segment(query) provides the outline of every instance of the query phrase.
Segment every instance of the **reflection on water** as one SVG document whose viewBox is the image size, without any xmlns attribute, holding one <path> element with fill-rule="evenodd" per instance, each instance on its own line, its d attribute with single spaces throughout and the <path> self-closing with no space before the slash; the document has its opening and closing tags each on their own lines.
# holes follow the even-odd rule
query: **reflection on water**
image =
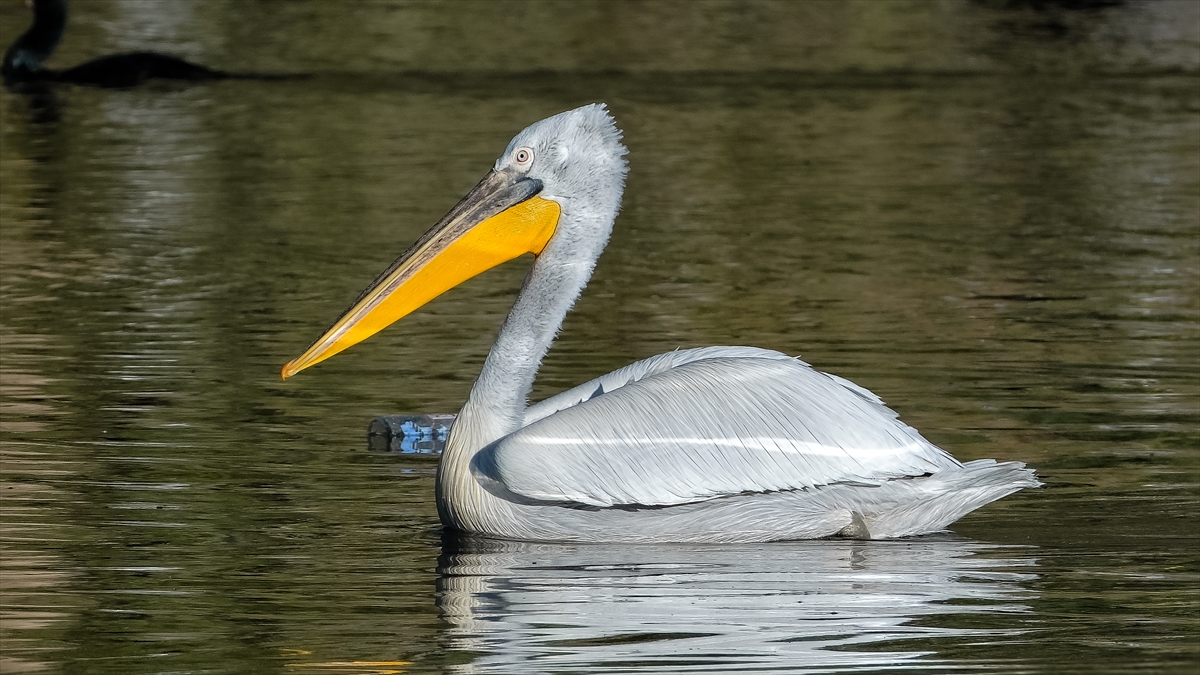
<svg viewBox="0 0 1200 675">
<path fill-rule="evenodd" d="M 1200 306 L 1200 6 L 1194 0 L 1128 3 L 1073 13 L 1057 2 L 381 2 L 193 3 L 179 12 L 175 0 L 73 2 L 72 25 L 51 65 L 63 66 L 137 45 L 235 71 L 317 73 L 313 80 L 106 91 L 67 87 L 0 97 L 0 673 L 306 672 L 300 664 L 400 663 L 405 673 L 625 670 L 869 669 L 1194 673 L 1200 658 L 1200 547 L 1197 542 Z M 1046 483 L 964 517 L 950 538 L 880 543 L 830 541 L 760 547 L 541 547 L 441 541 L 433 501 L 432 440 L 371 453 L 364 432 L 373 417 L 403 412 L 454 413 L 463 400 L 526 270 L 519 262 L 484 274 L 353 350 L 283 383 L 278 369 L 482 176 L 512 134 L 536 119 L 592 101 L 606 100 L 625 129 L 632 171 L 612 240 L 534 385 L 537 399 L 654 353 L 707 344 L 751 344 L 794 354 L 876 391 L 926 436 L 961 457 L 1028 461 Z M 7 44 L 28 22 L 22 2 L 0 2 L 0 43 Z"/>
<path fill-rule="evenodd" d="M 453 672 L 558 673 L 670 672 L 715 673 L 787 669 L 792 671 L 949 665 L 935 655 L 939 638 L 1010 639 L 1023 633 L 1014 618 L 1011 628 L 979 628 L 950 617 L 963 614 L 1024 615 L 1030 611 L 1028 581 L 1035 579 L 1036 561 L 1026 553 L 1012 558 L 996 547 L 947 537 L 898 542 L 819 541 L 762 546 L 609 546 L 534 544 L 465 538 L 447 541 L 439 563 L 438 605 L 451 627 L 452 646 L 481 656 Z"/>
</svg>

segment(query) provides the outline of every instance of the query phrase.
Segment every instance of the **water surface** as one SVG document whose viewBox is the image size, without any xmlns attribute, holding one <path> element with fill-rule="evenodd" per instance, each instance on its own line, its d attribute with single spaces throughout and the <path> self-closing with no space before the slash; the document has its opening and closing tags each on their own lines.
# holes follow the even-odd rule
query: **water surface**
<svg viewBox="0 0 1200 675">
<path fill-rule="evenodd" d="M 120 92 L 67 87 L 0 98 L 0 335 L 4 672 L 123 673 L 233 672 L 579 673 L 932 671 L 1194 673 L 1200 658 L 1200 466 L 1200 12 L 1192 2 L 1131 3 L 1082 12 L 1005 3 L 196 3 L 79 1 L 54 66 L 122 49 L 156 48 L 229 70 L 312 73 L 310 80 L 149 86 Z M 480 178 L 514 133 L 539 118 L 592 101 L 607 101 L 626 134 L 632 173 L 611 244 L 541 371 L 535 399 L 660 351 L 712 344 L 749 344 L 788 352 L 871 389 L 956 457 L 1027 461 L 1046 483 L 968 515 L 944 535 L 896 542 L 828 541 L 729 547 L 563 546 L 489 542 L 443 536 L 432 501 L 435 459 L 368 451 L 364 431 L 372 416 L 403 411 L 454 412 L 464 399 L 529 263 L 520 260 L 476 278 L 371 340 L 284 383 L 277 375 L 369 282 Z M 1 5 L 0 38 L 10 42 L 27 20 L 20 3 Z"/>
</svg>

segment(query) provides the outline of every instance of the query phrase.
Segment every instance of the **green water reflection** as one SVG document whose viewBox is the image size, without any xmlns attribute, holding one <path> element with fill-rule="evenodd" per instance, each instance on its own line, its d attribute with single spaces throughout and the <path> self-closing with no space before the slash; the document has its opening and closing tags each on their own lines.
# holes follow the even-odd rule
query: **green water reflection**
<svg viewBox="0 0 1200 675">
<path fill-rule="evenodd" d="M 309 80 L 2 94 L 0 109 L 0 329 L 3 608 L 0 670 L 84 673 L 233 672 L 696 672 L 884 669 L 1195 673 L 1200 645 L 1200 466 L 1200 11 L 1193 2 L 1134 3 L 1083 11 L 1003 2 L 194 3 L 78 1 L 54 67 L 122 49 L 154 48 L 229 70 L 313 73 Z M 543 368 L 535 398 L 661 351 L 710 344 L 750 344 L 792 353 L 878 392 L 912 424 L 960 458 L 1021 459 L 1038 468 L 1047 487 L 1009 497 L 960 521 L 949 535 L 908 542 L 808 542 L 755 548 L 557 547 L 442 540 L 432 499 L 434 462 L 366 451 L 364 428 L 373 415 L 403 411 L 452 412 L 461 404 L 526 270 L 520 261 L 480 276 L 370 341 L 285 383 L 277 374 L 375 275 L 476 182 L 515 131 L 544 116 L 595 100 L 607 101 L 626 133 L 632 173 L 612 242 Z M 8 44 L 28 21 L 21 3 L 0 4 L 0 39 Z"/>
</svg>

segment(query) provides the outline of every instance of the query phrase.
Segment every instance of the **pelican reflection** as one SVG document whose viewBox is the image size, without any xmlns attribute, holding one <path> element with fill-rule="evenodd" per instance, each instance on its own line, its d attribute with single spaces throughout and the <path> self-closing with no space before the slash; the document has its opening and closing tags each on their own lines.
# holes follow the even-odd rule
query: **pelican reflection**
<svg viewBox="0 0 1200 675">
<path fill-rule="evenodd" d="M 461 536 L 448 540 L 439 561 L 438 604 L 450 628 L 453 649 L 480 653 L 479 657 L 454 672 L 723 672 L 747 670 L 946 666 L 946 662 L 929 651 L 928 639 L 994 636 L 1013 632 L 1010 627 L 982 628 L 967 621 L 938 621 L 961 628 L 938 627 L 917 619 L 941 615 L 1020 613 L 1027 611 L 1034 560 L 1012 549 L 947 537 L 887 542 L 827 540 L 760 545 L 624 545 L 556 544 L 490 540 Z M 923 639 L 921 646 L 906 650 L 895 641 Z"/>
</svg>

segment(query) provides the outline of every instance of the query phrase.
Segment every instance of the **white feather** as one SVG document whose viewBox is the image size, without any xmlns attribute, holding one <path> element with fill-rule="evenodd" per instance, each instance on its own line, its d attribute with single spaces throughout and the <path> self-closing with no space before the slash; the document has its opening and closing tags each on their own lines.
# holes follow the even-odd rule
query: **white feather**
<svg viewBox="0 0 1200 675">
<path fill-rule="evenodd" d="M 567 501 L 596 506 L 630 505 L 665 506 L 745 493 L 792 490 L 842 483 L 876 485 L 890 479 L 918 476 L 961 465 L 902 422 L 873 395 L 776 352 L 743 348 L 709 348 L 666 354 L 637 363 L 546 401 L 558 407 L 593 391 L 588 398 L 537 420 L 493 444 L 477 465 L 494 467 L 494 478 L 516 494 L 535 500 Z"/>
</svg>

